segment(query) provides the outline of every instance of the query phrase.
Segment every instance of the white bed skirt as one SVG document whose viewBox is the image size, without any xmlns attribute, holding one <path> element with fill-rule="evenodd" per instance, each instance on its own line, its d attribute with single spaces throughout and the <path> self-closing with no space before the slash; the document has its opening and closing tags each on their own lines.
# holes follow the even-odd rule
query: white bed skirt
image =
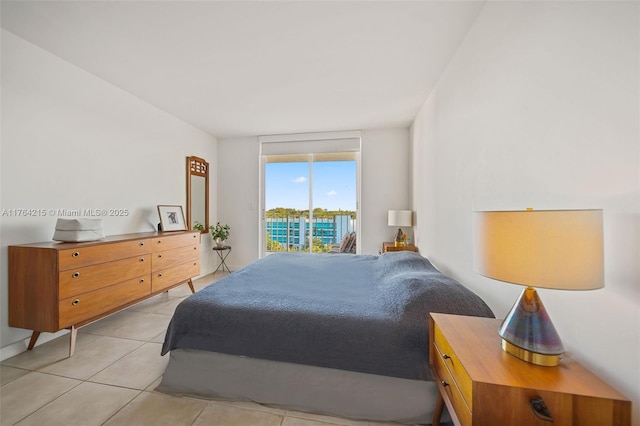
<svg viewBox="0 0 640 426">
<path fill-rule="evenodd" d="M 363 420 L 396 422 L 408 424 L 427 424 L 431 422 L 438 390 L 435 382 L 412 380 L 325 368 L 258 359 L 187 349 L 171 350 L 169 362 L 157 391 L 173 394 L 194 396 L 203 398 L 239 401 L 250 401 L 278 408 Z"/>
</svg>

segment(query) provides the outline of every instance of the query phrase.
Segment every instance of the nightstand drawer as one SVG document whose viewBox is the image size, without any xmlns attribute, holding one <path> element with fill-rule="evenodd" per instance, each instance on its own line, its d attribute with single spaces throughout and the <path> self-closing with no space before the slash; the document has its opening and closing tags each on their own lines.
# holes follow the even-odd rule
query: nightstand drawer
<svg viewBox="0 0 640 426">
<path fill-rule="evenodd" d="M 473 411 L 472 398 L 472 382 L 467 372 L 437 325 L 434 328 L 434 342 L 437 355 L 447 368 L 452 376 L 453 381 L 455 381 L 470 410 Z"/>
<path fill-rule="evenodd" d="M 440 356 L 436 356 L 432 363 L 436 374 L 436 378 L 444 388 L 444 391 L 454 408 L 455 414 L 462 426 L 470 426 L 472 423 L 472 413 L 461 392 L 449 369 L 445 364 L 446 361 Z"/>
</svg>

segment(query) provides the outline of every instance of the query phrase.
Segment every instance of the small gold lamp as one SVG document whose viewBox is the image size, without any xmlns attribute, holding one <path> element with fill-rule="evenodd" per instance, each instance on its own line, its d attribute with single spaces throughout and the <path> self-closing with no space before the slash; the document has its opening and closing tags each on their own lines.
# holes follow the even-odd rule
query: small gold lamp
<svg viewBox="0 0 640 426">
<path fill-rule="evenodd" d="M 560 356 L 564 353 L 563 345 L 534 287 L 570 290 L 588 290 L 601 288 L 604 284 L 603 249 L 602 210 L 570 210 L 536 211 L 528 209 L 524 211 L 490 211 L 474 212 L 474 268 L 480 274 L 493 279 L 526 286 L 499 329 L 503 350 L 530 363 L 547 366 L 558 365 Z"/>
<path fill-rule="evenodd" d="M 403 230 L 399 227 L 406 226 L 412 226 L 412 210 L 388 210 L 388 226 L 398 226 L 398 230 L 396 235 L 394 238 L 394 245 L 397 246 L 402 243 Z"/>
</svg>

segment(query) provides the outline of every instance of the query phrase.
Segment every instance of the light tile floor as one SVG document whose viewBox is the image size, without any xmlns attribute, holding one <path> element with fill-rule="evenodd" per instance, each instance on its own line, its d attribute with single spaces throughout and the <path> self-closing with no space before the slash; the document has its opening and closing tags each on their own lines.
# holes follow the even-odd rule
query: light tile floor
<svg viewBox="0 0 640 426">
<path fill-rule="evenodd" d="M 166 328 L 177 304 L 191 293 L 188 286 L 184 285 L 140 303 L 123 311 L 79 329 L 75 354 L 68 359 L 68 336 L 63 336 L 2 362 L 0 366 L 0 425 L 41 426 L 141 425 L 200 426 L 208 425 L 239 426 L 268 426 L 393 425 L 389 423 L 362 422 L 306 413 L 268 408 L 255 403 L 212 401 L 186 397 L 172 396 L 154 391 L 160 380 L 168 359 L 159 355 Z M 215 280 L 211 275 L 194 282 L 197 291 Z M 215 279 L 221 278 L 225 274 L 217 273 Z"/>
</svg>

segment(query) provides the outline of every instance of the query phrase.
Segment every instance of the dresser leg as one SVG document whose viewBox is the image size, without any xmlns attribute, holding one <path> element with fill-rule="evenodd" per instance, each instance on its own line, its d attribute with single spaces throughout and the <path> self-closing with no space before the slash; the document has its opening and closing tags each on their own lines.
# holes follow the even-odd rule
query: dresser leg
<svg viewBox="0 0 640 426">
<path fill-rule="evenodd" d="M 196 292 L 195 291 L 193 284 L 192 279 L 189 279 L 187 283 L 189 285 L 190 289 L 192 292 L 192 294 Z"/>
<path fill-rule="evenodd" d="M 28 345 L 28 350 L 32 350 L 41 332 L 39 331 L 33 331 L 32 334 L 31 338 Z"/>
<path fill-rule="evenodd" d="M 441 394 L 439 392 L 436 402 L 436 404 L 432 421 L 432 426 L 439 426 L 442 413 L 444 406 L 444 400 Z"/>
<path fill-rule="evenodd" d="M 69 357 L 73 356 L 75 349 L 77 333 L 77 329 L 75 326 L 71 326 L 70 329 L 70 340 L 69 353 Z"/>
</svg>

